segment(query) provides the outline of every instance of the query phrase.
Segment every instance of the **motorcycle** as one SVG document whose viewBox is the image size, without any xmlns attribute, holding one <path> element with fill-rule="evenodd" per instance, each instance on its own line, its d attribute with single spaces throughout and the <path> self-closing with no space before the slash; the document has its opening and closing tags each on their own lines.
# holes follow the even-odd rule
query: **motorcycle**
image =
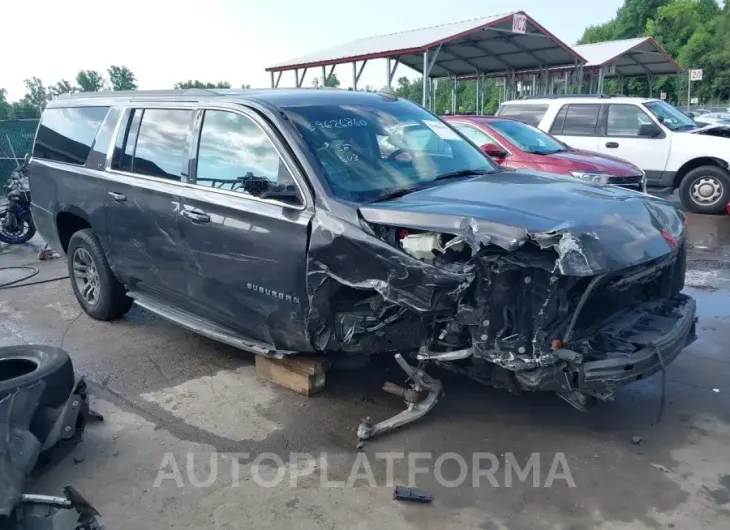
<svg viewBox="0 0 730 530">
<path fill-rule="evenodd" d="M 27 154 L 22 165 L 20 165 L 12 172 L 6 188 L 7 196 L 7 204 L 0 207 L 0 242 L 11 244 L 21 244 L 30 240 L 37 232 L 32 218 L 30 206 L 31 200 L 29 182 L 27 171 L 29 157 Z"/>
</svg>

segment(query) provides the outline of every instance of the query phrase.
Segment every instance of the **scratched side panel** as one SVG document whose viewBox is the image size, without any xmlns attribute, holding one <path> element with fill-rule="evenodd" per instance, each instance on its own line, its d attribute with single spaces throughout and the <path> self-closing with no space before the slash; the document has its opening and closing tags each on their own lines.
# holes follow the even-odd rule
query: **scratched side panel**
<svg viewBox="0 0 730 530">
<path fill-rule="evenodd" d="M 180 203 L 178 183 L 137 177 L 115 173 L 107 173 L 106 190 L 104 200 L 107 226 L 110 242 L 107 256 L 110 264 L 122 281 L 132 289 L 170 299 L 175 298 L 184 292 L 185 276 L 182 265 L 177 212 Z M 124 195 L 126 200 L 118 203 L 110 196 L 110 192 Z"/>
</svg>

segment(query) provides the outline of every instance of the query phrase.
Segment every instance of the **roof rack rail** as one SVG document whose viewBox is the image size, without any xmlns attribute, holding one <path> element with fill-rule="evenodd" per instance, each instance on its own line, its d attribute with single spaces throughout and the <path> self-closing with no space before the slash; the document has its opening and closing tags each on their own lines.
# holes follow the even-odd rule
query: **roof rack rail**
<svg viewBox="0 0 730 530">
<path fill-rule="evenodd" d="M 227 94 L 211 89 L 192 88 L 188 89 L 156 90 L 128 91 L 113 91 L 83 92 L 79 92 L 71 94 L 65 94 L 58 96 L 58 99 L 79 98 L 98 98 L 121 97 L 158 97 L 181 96 L 223 96 Z"/>
<path fill-rule="evenodd" d="M 549 99 L 572 98 L 603 98 L 626 97 L 622 95 L 599 94 L 548 94 L 544 95 L 535 95 L 523 96 L 516 98 L 517 100 L 538 99 Z"/>
</svg>

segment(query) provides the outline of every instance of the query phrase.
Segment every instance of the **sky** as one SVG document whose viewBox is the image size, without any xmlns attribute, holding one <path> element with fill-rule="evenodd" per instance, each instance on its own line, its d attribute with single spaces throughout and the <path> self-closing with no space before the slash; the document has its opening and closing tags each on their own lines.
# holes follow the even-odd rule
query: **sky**
<svg viewBox="0 0 730 530">
<path fill-rule="evenodd" d="M 77 71 L 91 68 L 105 74 L 109 65 L 126 66 L 135 73 L 140 89 L 169 89 L 177 82 L 192 79 L 204 81 L 228 81 L 235 87 L 245 83 L 255 87 L 268 87 L 271 81 L 265 67 L 299 56 L 360 38 L 523 10 L 567 44 L 574 44 L 587 26 L 604 22 L 612 18 L 624 0 L 593 2 L 577 0 L 364 0 L 353 2 L 342 0 L 126 0 L 34 0 L 30 9 L 28 1 L 2 0 L 3 20 L 21 22 L 5 24 L 0 32 L 0 50 L 4 50 L 0 71 L 0 88 L 6 88 L 10 102 L 25 94 L 24 80 L 34 75 L 48 85 L 64 79 L 74 83 Z M 385 84 L 386 68 L 383 60 L 368 62 L 359 83 L 360 87 L 370 84 L 378 88 Z M 352 86 L 352 66 L 345 64 L 335 68 L 343 87 Z M 281 86 L 294 86 L 294 72 L 282 74 Z M 399 66 L 395 76 L 417 77 L 413 70 Z M 303 84 L 310 87 L 315 73 L 310 73 Z"/>
</svg>

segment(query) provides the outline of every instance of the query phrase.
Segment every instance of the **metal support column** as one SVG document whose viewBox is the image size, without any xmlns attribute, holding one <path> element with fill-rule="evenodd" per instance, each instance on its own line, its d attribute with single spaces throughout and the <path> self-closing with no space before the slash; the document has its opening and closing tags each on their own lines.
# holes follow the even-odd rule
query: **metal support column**
<svg viewBox="0 0 730 530">
<path fill-rule="evenodd" d="M 605 67 L 601 67 L 598 74 L 597 88 L 597 92 L 599 96 L 600 95 L 603 94 L 604 90 L 605 72 Z"/>
<path fill-rule="evenodd" d="M 295 86 L 298 87 L 299 87 L 299 70 L 297 69 L 294 70 L 295 76 Z"/>
<path fill-rule="evenodd" d="M 437 79 L 431 78 L 430 77 L 431 83 L 430 105 L 430 109 L 432 112 L 436 112 L 436 95 L 437 83 Z"/>
<path fill-rule="evenodd" d="M 326 66 L 323 65 L 322 68 L 322 87 L 326 87 L 327 85 L 327 81 Z"/>
<path fill-rule="evenodd" d="M 564 94 L 568 95 L 569 79 L 571 71 L 566 71 L 563 73 L 564 77 Z"/>
<path fill-rule="evenodd" d="M 625 80 L 623 76 L 623 75 L 620 74 L 618 75 L 619 79 L 619 89 L 620 95 L 624 95 Z"/>
<path fill-rule="evenodd" d="M 353 91 L 357 91 L 357 80 L 358 82 L 357 75 L 357 65 L 356 61 L 353 61 L 352 66 L 353 64 Z"/>
<path fill-rule="evenodd" d="M 390 87 L 392 86 L 391 69 L 391 58 L 387 58 L 386 63 L 387 61 L 386 68 L 387 66 L 386 78 L 387 82 L 387 86 Z"/>
<path fill-rule="evenodd" d="M 457 96 L 458 80 L 455 75 L 453 78 L 451 93 L 452 104 L 451 105 L 451 113 L 456 115 L 457 103 Z"/>
<path fill-rule="evenodd" d="M 653 97 L 652 75 L 650 73 L 647 77 L 649 92 L 649 96 L 650 98 Z"/>
<path fill-rule="evenodd" d="M 428 50 L 424 51 L 423 64 L 423 75 L 422 82 L 423 80 L 422 95 L 422 106 L 427 109 L 428 89 L 428 71 L 429 55 Z"/>
<path fill-rule="evenodd" d="M 482 115 L 484 115 L 485 99 L 485 87 L 486 83 L 485 74 L 481 74 L 480 76 L 481 80 L 481 88 L 480 92 L 481 102 L 479 107 L 481 116 Z"/>
<path fill-rule="evenodd" d="M 271 88 L 275 88 L 275 82 L 274 73 L 272 70 L 270 73 L 271 84 Z"/>
<path fill-rule="evenodd" d="M 479 99 L 480 89 L 480 77 L 477 77 L 476 81 L 475 100 L 475 114 L 478 115 L 480 114 L 479 109 L 479 103 L 480 97 Z"/>
</svg>

